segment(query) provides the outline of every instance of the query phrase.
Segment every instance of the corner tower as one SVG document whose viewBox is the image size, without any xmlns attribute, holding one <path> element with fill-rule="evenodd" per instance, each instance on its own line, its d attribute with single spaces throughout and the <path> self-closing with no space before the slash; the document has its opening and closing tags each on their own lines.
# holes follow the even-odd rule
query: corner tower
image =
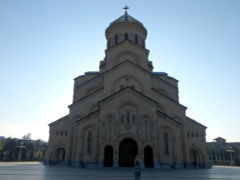
<svg viewBox="0 0 240 180">
<path fill-rule="evenodd" d="M 132 62 L 140 66 L 148 71 L 152 71 L 153 68 L 152 63 L 148 59 L 149 50 L 145 49 L 145 43 L 147 35 L 147 31 L 141 22 L 137 20 L 131 16 L 125 11 L 124 15 L 123 15 L 111 23 L 105 32 L 105 36 L 107 41 L 107 47 L 105 52 L 105 56 L 104 60 L 100 62 L 100 71 L 103 72 L 127 60 Z"/>
</svg>

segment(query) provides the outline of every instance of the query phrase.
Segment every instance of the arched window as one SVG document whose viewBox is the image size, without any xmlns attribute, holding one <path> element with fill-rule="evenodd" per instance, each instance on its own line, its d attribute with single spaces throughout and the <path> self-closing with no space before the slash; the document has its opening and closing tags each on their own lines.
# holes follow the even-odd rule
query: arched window
<svg viewBox="0 0 240 180">
<path fill-rule="evenodd" d="M 113 165 L 113 150 L 112 146 L 106 146 L 104 149 L 104 167 L 112 167 Z"/>
<path fill-rule="evenodd" d="M 121 123 L 124 123 L 124 115 L 122 113 L 121 118 Z"/>
<path fill-rule="evenodd" d="M 135 34 L 134 39 L 135 44 L 138 44 L 138 35 L 136 35 Z"/>
<path fill-rule="evenodd" d="M 120 112 L 121 112 L 119 117 L 122 124 L 125 123 L 135 123 L 136 121 L 136 110 L 134 106 L 130 105 L 125 105 L 125 106 L 121 108 Z"/>
<path fill-rule="evenodd" d="M 132 122 L 135 123 L 135 115 L 132 115 Z"/>
<path fill-rule="evenodd" d="M 128 40 L 128 33 L 125 33 L 124 38 L 125 36 L 125 40 Z"/>
<path fill-rule="evenodd" d="M 87 142 L 87 152 L 90 153 L 91 153 L 91 145 L 92 141 L 91 143 L 92 139 L 92 135 L 91 131 L 88 131 Z"/>
<path fill-rule="evenodd" d="M 127 112 L 127 123 L 131 122 L 130 121 L 130 114 L 131 113 Z"/>
<path fill-rule="evenodd" d="M 115 45 L 118 44 L 118 35 L 116 33 L 115 38 Z"/>
<path fill-rule="evenodd" d="M 165 150 L 165 154 L 169 154 L 169 136 L 167 132 L 164 133 L 164 138 Z"/>
</svg>

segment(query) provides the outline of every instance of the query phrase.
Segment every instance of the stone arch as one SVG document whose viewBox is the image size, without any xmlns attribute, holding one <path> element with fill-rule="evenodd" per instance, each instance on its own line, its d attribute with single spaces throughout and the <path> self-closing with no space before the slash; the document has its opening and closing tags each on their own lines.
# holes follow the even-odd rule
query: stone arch
<svg viewBox="0 0 240 180">
<path fill-rule="evenodd" d="M 124 107 L 125 106 L 131 106 L 136 109 L 138 108 L 138 106 L 132 102 L 130 101 L 126 101 L 122 103 L 117 107 L 120 109 Z"/>
<path fill-rule="evenodd" d="M 105 145 L 104 152 L 104 164 L 103 162 L 104 167 L 111 167 L 113 166 L 114 156 L 114 151 L 112 146 L 111 145 L 107 145 L 106 147 Z"/>
<path fill-rule="evenodd" d="M 145 120 L 148 120 L 149 123 L 151 121 L 151 117 L 147 114 L 143 114 L 141 118 L 141 122 L 144 123 L 145 123 Z"/>
<path fill-rule="evenodd" d="M 129 132 L 130 133 L 125 133 L 120 135 L 118 138 L 117 143 L 118 141 L 118 146 L 119 146 L 121 141 L 127 138 L 133 139 L 135 142 L 136 140 L 136 142 L 139 148 L 141 144 L 138 139 L 136 135 L 136 134 L 131 133 Z"/>
<path fill-rule="evenodd" d="M 121 52 L 116 55 L 113 59 L 115 59 L 117 64 L 121 63 L 122 62 L 127 60 L 132 61 L 132 62 L 141 66 L 141 63 L 140 58 L 137 54 L 130 51 L 124 51 L 126 52 Z"/>
<path fill-rule="evenodd" d="M 126 87 L 130 87 L 135 89 L 141 92 L 142 92 L 143 88 L 142 88 L 143 86 L 141 82 L 137 77 L 130 75 L 124 75 L 126 76 L 122 76 L 116 79 L 113 84 L 112 91 L 117 91 L 121 89 Z"/>
<path fill-rule="evenodd" d="M 122 167 L 133 167 L 135 163 L 136 158 L 138 154 L 138 147 L 137 143 L 134 139 L 130 138 L 126 138 L 122 140 L 121 139 L 119 146 L 119 166 Z"/>
<path fill-rule="evenodd" d="M 60 164 L 64 163 L 66 156 L 66 151 L 64 147 L 62 146 L 57 146 L 53 149 L 52 154 L 52 160 L 53 164 L 57 165 Z"/>
<path fill-rule="evenodd" d="M 152 147 L 148 145 L 149 146 L 145 146 L 144 151 L 144 162 L 145 168 L 152 168 L 154 167 L 154 163 L 153 156 L 154 158 L 153 154 L 153 150 Z"/>
<path fill-rule="evenodd" d="M 204 158 L 200 149 L 194 146 L 192 146 L 189 151 L 190 163 L 190 165 L 194 168 L 201 168 L 203 163 L 203 158 Z"/>
</svg>

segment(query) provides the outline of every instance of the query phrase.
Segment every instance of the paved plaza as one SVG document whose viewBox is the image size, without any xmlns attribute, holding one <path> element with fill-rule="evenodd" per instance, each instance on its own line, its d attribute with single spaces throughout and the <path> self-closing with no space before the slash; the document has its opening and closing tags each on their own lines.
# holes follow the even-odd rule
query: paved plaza
<svg viewBox="0 0 240 180">
<path fill-rule="evenodd" d="M 134 180 L 133 173 L 134 175 L 134 170 L 131 168 L 87 168 L 81 169 L 69 167 L 51 166 L 44 166 L 40 163 L 31 163 L 33 162 L 25 163 L 0 163 L 0 180 Z M 142 169 L 142 175 L 141 180 L 162 180 L 166 179 L 177 180 L 203 180 L 207 179 L 218 180 L 240 180 L 240 167 L 233 167 L 215 166 L 210 169 L 198 169 L 170 170 L 148 169 Z"/>
</svg>

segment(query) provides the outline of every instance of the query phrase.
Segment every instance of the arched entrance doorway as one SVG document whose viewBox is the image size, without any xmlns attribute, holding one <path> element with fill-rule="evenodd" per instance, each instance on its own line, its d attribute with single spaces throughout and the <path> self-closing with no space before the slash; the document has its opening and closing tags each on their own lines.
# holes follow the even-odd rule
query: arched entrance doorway
<svg viewBox="0 0 240 180">
<path fill-rule="evenodd" d="M 62 148 L 58 148 L 55 150 L 54 157 L 54 164 L 59 164 L 65 160 L 65 152 L 64 148 L 60 147 Z"/>
<path fill-rule="evenodd" d="M 153 152 L 151 147 L 149 146 L 148 146 L 144 148 L 144 162 L 145 168 L 153 168 Z"/>
<path fill-rule="evenodd" d="M 104 167 L 112 167 L 113 165 L 113 148 L 110 146 L 106 146 L 104 149 Z"/>
<path fill-rule="evenodd" d="M 119 166 L 122 167 L 132 167 L 134 166 L 134 162 L 136 157 L 138 153 L 138 149 L 137 144 L 133 139 L 127 138 L 123 140 L 122 140 L 119 147 Z"/>
<path fill-rule="evenodd" d="M 200 168 L 201 164 L 200 163 L 200 153 L 196 150 L 191 150 L 190 153 L 190 161 L 193 167 L 196 168 Z"/>
</svg>

